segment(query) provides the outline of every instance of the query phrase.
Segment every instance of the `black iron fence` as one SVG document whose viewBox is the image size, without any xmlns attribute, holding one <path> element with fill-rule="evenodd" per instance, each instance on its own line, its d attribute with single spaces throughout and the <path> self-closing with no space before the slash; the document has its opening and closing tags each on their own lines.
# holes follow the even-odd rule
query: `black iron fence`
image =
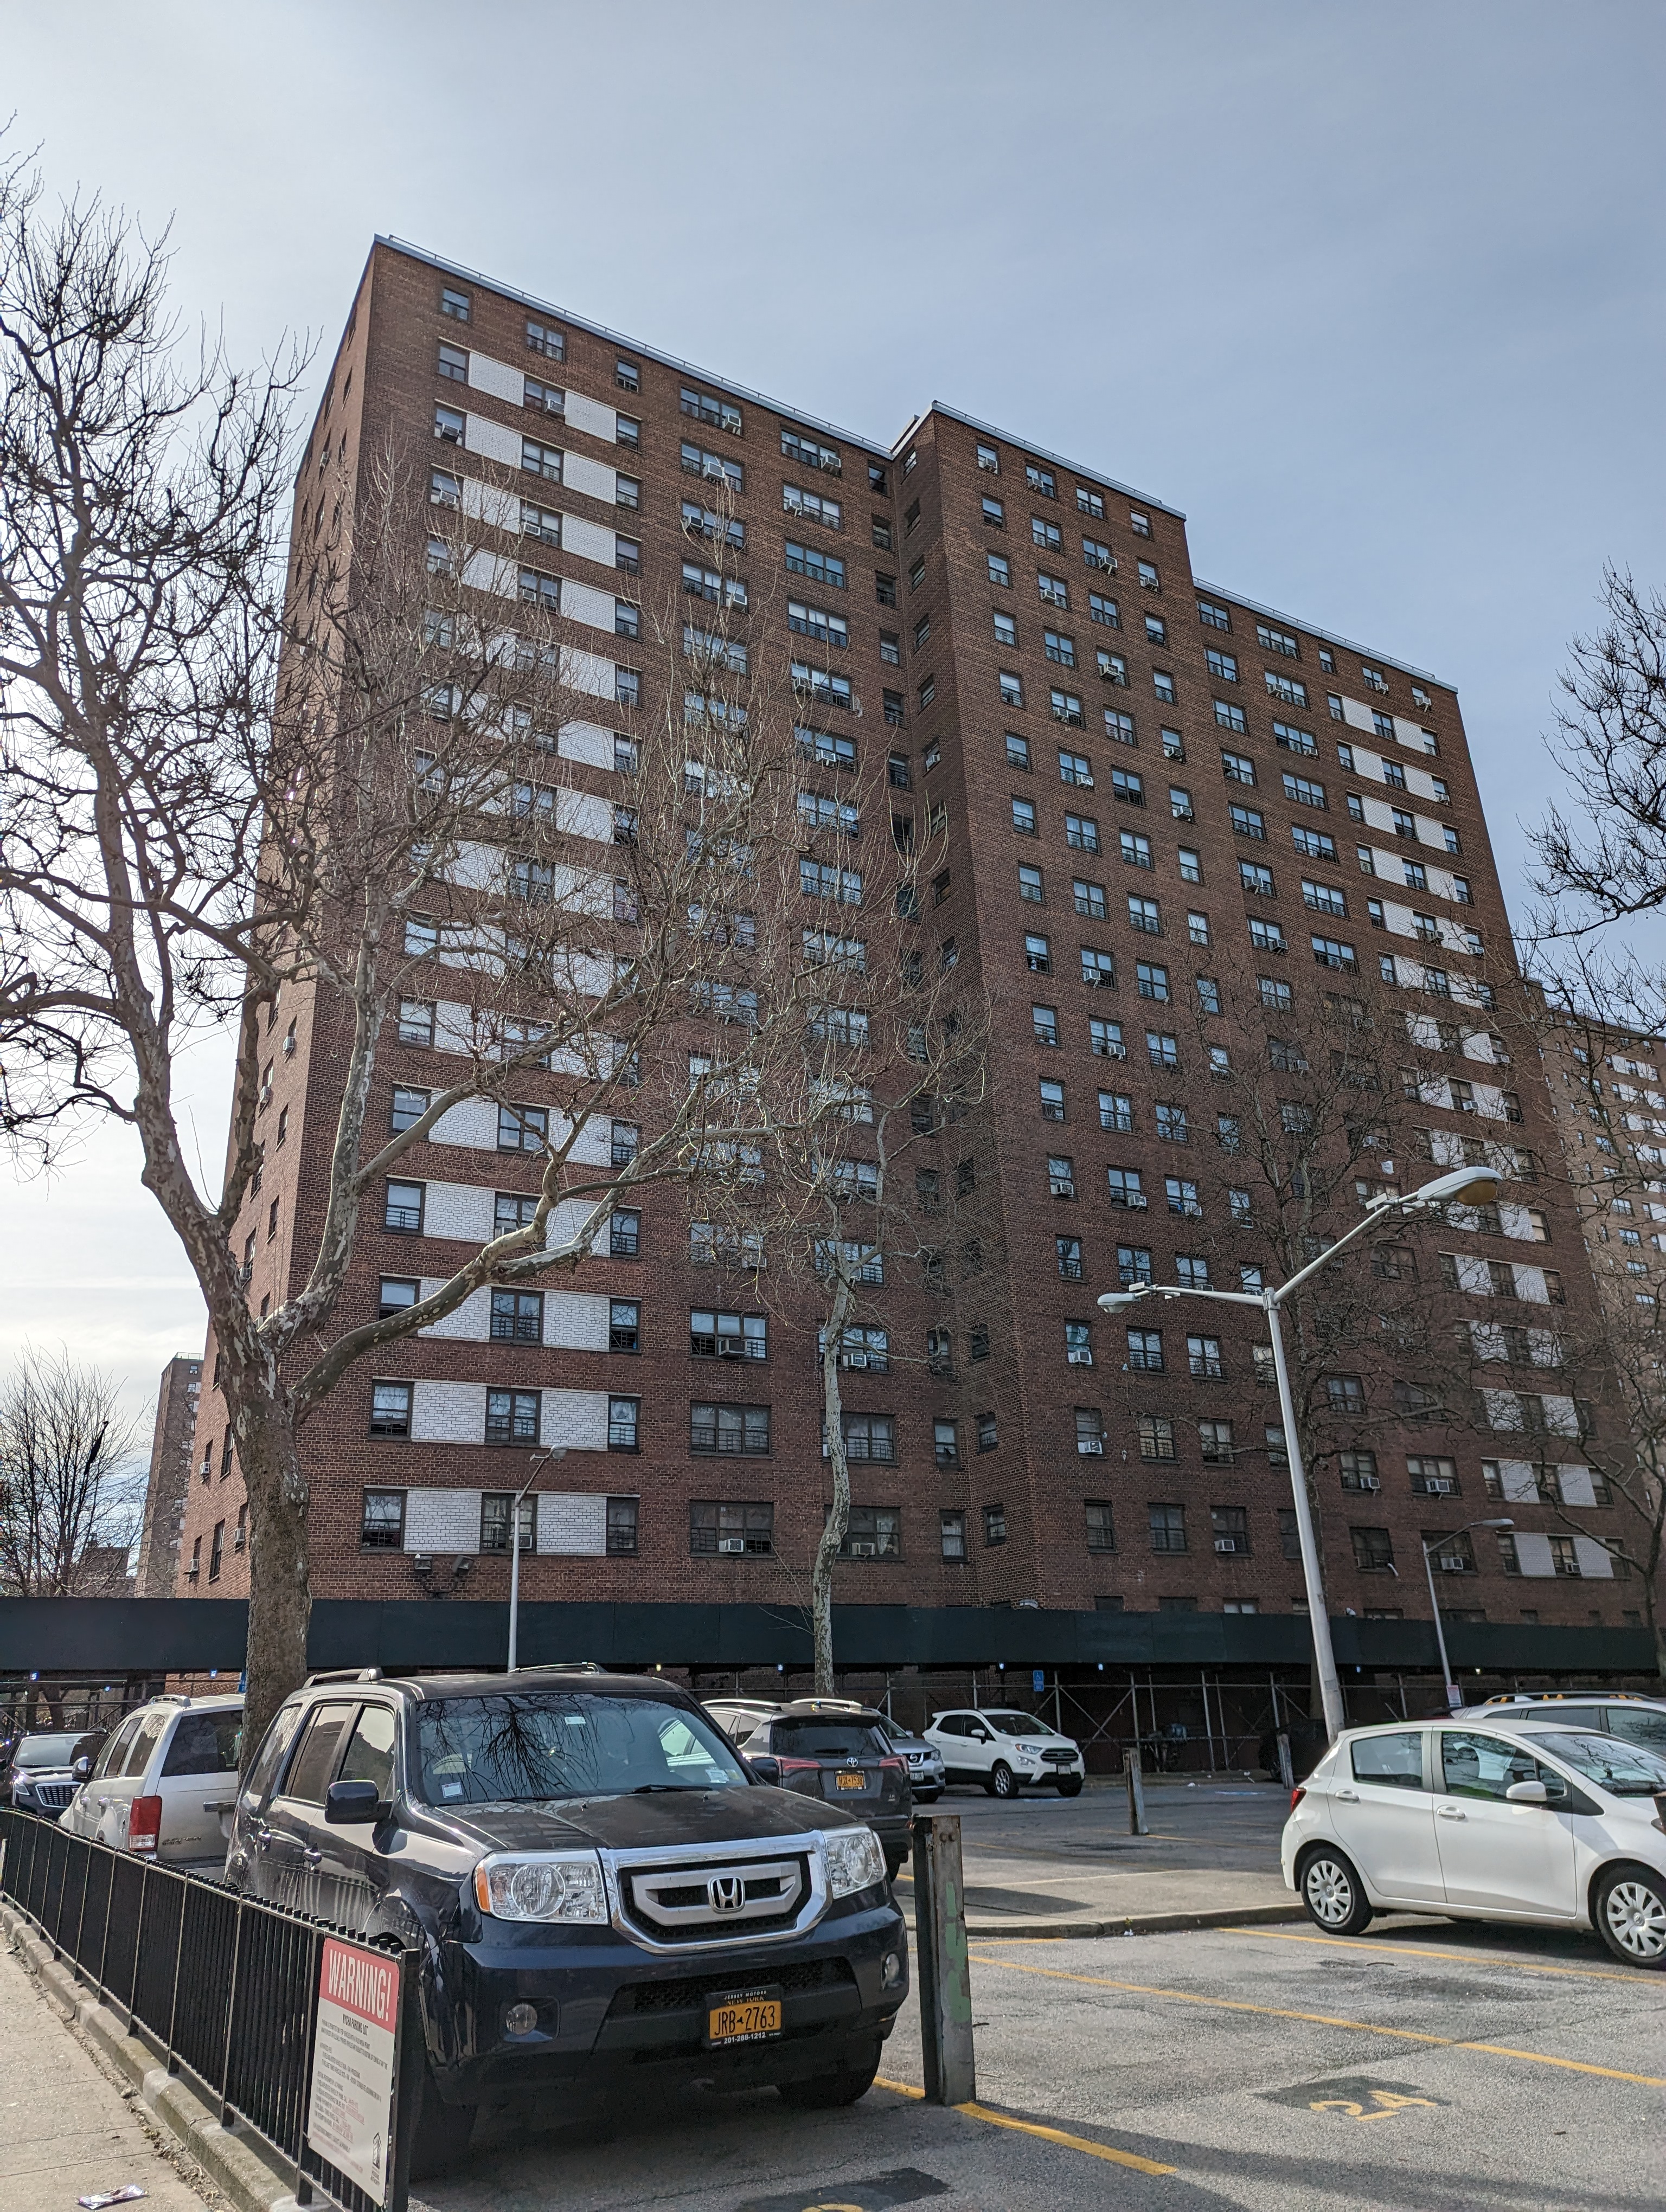
<svg viewBox="0 0 1666 2212">
<path fill-rule="evenodd" d="M 410 2143 L 422 2078 L 422 2033 L 414 1951 L 385 1954 L 399 1979 L 394 2014 L 395 2081 L 380 2194 L 357 2183 L 322 2156 L 307 2139 L 325 1948 L 331 1938 L 366 1948 L 351 1933 L 242 1897 L 222 1887 L 66 1833 L 58 1823 L 0 1808 L 0 1893 L 27 1916 L 88 1988 L 124 2014 L 129 2031 L 154 2046 L 171 2073 L 185 2073 L 217 2104 L 222 2124 L 254 2133 L 293 2171 L 295 2200 L 303 2206 L 320 2197 L 347 2212 L 405 2212 Z"/>
</svg>

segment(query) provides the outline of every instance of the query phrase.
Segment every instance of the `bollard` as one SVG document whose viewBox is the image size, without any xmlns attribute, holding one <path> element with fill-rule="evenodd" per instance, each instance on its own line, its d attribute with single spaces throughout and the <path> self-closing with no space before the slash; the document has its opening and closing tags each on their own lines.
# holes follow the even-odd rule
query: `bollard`
<svg viewBox="0 0 1666 2212">
<path fill-rule="evenodd" d="M 1288 1733 L 1280 1731 L 1276 1737 L 1276 1743 L 1279 1778 L 1283 1787 L 1287 1790 L 1292 1790 L 1294 1786 L 1293 1768 Z"/>
<path fill-rule="evenodd" d="M 1136 1745 L 1124 1754 L 1124 1767 L 1128 1801 L 1128 1832 L 1132 1835 L 1146 1835 L 1150 1832 L 1146 1817 L 1143 1793 L 1143 1781 L 1139 1749 Z"/>
<path fill-rule="evenodd" d="M 925 2100 L 950 2106 L 973 2101 L 976 2096 L 970 1972 L 964 1905 L 960 1821 L 956 1814 L 915 1814 L 913 1826 L 913 1869 Z"/>
</svg>

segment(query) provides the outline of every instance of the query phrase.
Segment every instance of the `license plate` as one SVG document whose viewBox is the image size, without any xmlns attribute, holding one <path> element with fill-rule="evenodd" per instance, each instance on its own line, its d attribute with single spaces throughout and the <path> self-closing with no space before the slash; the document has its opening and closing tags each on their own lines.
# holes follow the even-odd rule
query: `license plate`
<svg viewBox="0 0 1666 2212">
<path fill-rule="evenodd" d="M 708 2047 L 769 2040 L 781 2035 L 781 1996 L 778 1988 L 766 1987 L 723 1994 L 709 2000 L 705 2041 Z"/>
<path fill-rule="evenodd" d="M 867 1778 L 861 1772 L 839 1771 L 836 1778 L 836 1786 L 838 1790 L 862 1790 L 867 1787 Z"/>
</svg>

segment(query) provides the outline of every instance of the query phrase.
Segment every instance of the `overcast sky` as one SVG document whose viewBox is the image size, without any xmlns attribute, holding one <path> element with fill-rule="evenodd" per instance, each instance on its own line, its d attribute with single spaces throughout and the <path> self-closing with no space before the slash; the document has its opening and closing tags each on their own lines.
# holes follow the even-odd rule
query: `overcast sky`
<svg viewBox="0 0 1666 2212">
<path fill-rule="evenodd" d="M 374 233 L 392 234 L 886 443 L 936 398 L 1183 507 L 1201 574 L 1432 671 L 1458 688 L 1512 909 L 1524 908 L 1524 830 L 1552 786 L 1541 744 L 1568 635 L 1590 622 L 1605 560 L 1666 584 L 1661 430 L 1665 13 L 1658 0 L 1395 0 L 1395 5 L 930 0 L 928 4 L 27 4 L 0 0 L 0 100 L 58 189 L 97 188 L 157 227 L 172 216 L 178 298 L 248 355 L 301 330 L 332 346 Z M 167 1356 L 201 1349 L 200 1305 L 124 1142 L 100 1138 L 54 1188 L 0 1186 L 0 1359 L 24 1339 L 70 1344 L 149 1389 Z M 198 1085 L 204 1157 L 218 1166 L 223 1111 L 210 1065 Z"/>
</svg>

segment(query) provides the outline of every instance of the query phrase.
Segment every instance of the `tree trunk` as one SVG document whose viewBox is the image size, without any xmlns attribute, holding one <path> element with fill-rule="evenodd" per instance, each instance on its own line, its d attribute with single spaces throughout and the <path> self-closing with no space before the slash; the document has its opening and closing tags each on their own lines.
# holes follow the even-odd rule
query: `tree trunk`
<svg viewBox="0 0 1666 2212">
<path fill-rule="evenodd" d="M 852 1297 L 851 1286 L 841 1273 L 837 1277 L 826 1324 L 823 1358 L 824 1421 L 833 1477 L 833 1498 L 830 1511 L 818 1544 L 812 1571 L 812 1606 L 816 1695 L 834 1695 L 833 1646 L 831 1615 L 833 1568 L 848 1529 L 850 1504 L 848 1467 L 842 1431 L 839 1360 L 844 1328 Z"/>
<path fill-rule="evenodd" d="M 246 1707 L 240 1763 L 246 1771 L 283 1698 L 303 1683 L 307 1672 L 307 1639 L 311 1607 L 307 1519 L 308 1494 L 287 1406 L 270 1403 L 251 1408 L 239 1427 L 237 1447 L 249 1504 L 249 1603 L 247 1628 Z"/>
</svg>

